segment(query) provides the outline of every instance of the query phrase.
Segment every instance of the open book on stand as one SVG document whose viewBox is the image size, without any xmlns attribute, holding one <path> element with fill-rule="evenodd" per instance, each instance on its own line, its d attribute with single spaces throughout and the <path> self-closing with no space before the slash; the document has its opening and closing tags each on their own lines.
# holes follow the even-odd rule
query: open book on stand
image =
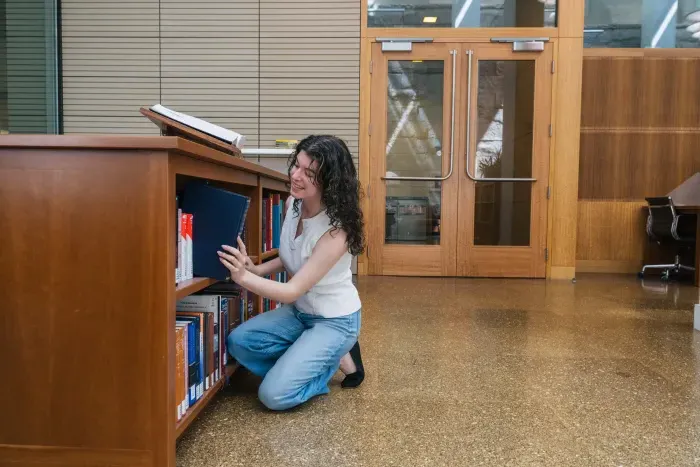
<svg viewBox="0 0 700 467">
<path fill-rule="evenodd" d="M 148 108 L 153 112 L 169 118 L 189 127 L 230 144 L 241 150 L 246 142 L 245 136 L 195 117 L 179 112 L 173 110 L 163 106 L 159 103 Z"/>
</svg>

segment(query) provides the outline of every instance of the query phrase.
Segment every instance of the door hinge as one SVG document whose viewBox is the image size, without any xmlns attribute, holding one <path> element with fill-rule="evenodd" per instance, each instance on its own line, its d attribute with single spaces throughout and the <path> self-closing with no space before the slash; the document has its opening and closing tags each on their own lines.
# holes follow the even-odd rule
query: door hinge
<svg viewBox="0 0 700 467">
<path fill-rule="evenodd" d="M 371 136 L 372 134 L 372 126 L 371 122 L 368 126 L 368 135 Z"/>
<path fill-rule="evenodd" d="M 545 262 L 547 262 L 549 258 L 548 248 L 545 248 L 544 253 L 545 258 Z"/>
<path fill-rule="evenodd" d="M 548 201 L 551 197 L 551 186 L 547 186 L 546 194 L 546 198 Z"/>
<path fill-rule="evenodd" d="M 373 60 L 370 60 L 369 67 L 369 73 L 372 74 L 373 72 Z"/>
<path fill-rule="evenodd" d="M 549 137 L 551 138 L 553 135 L 553 126 L 550 122 L 549 127 Z"/>
<path fill-rule="evenodd" d="M 551 65 L 551 73 L 554 74 L 555 74 L 556 67 L 555 62 L 555 60 L 552 60 Z"/>
</svg>

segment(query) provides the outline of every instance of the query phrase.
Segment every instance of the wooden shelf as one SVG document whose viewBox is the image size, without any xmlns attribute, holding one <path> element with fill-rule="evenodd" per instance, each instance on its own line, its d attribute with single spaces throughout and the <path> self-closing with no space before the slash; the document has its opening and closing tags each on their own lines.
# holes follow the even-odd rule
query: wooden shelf
<svg viewBox="0 0 700 467">
<path fill-rule="evenodd" d="M 3 390 L 12 396 L 12 410 L 2 415 L 7 426 L 17 427 L 21 435 L 12 449 L 21 450 L 22 464 L 70 464 L 85 452 L 96 452 L 99 465 L 127 465 L 176 467 L 176 441 L 224 385 L 237 366 L 226 367 L 225 376 L 210 388 L 177 422 L 174 389 L 179 378 L 177 371 L 176 313 L 172 298 L 179 300 L 218 283 L 215 279 L 199 277 L 173 285 L 176 264 L 175 245 L 178 182 L 195 176 L 240 192 L 251 198 L 246 220 L 248 226 L 262 226 L 262 202 L 266 190 L 284 189 L 288 176 L 229 154 L 199 136 L 77 135 L 7 135 L 0 139 L 0 173 L 12 170 L 11 184 L 0 184 L 0 198 L 10 215 L 9 236 L 40 232 L 48 217 L 56 217 L 76 209 L 76 192 L 89 193 L 95 202 L 80 205 L 80 223 L 58 222 L 51 230 L 58 244 L 80 245 L 80 254 L 66 262 L 51 253 L 47 242 L 31 241 L 38 246 L 30 251 L 12 246 L 0 256 L 0 284 L 28 283 L 54 292 L 29 299 L 27 287 L 8 287 L 6 301 L 15 304 L 6 315 L 22 333 L 11 333 L 0 340 L 0 355 L 19 355 L 0 364 L 1 374 L 23 374 L 44 364 L 45 352 L 35 352 L 36 342 L 52 342 L 51 352 L 55 362 L 55 372 L 67 380 L 82 381 L 68 392 L 61 390 L 60 381 L 37 377 L 38 384 L 27 384 L 26 377 L 3 380 Z M 71 177 L 54 177 L 48 189 L 53 199 L 48 208 L 36 192 L 37 171 L 58 171 L 71 169 Z M 260 260 L 276 256 L 276 251 L 262 255 L 262 230 L 250 228 L 247 248 Z M 110 424 L 93 413 L 96 399 L 109 401 L 114 406 L 130 408 L 110 413 Z M 104 342 L 121 342 L 127 329 L 130 341 L 130 352 L 116 353 Z M 48 307 L 57 318 L 50 329 L 37 325 Z M 118 198 L 145 209 L 104 209 Z M 105 385 L 104 369 L 93 362 L 110 361 L 113 381 Z M 62 395 L 55 411 L 42 394 L 46 391 Z M 35 426 L 62 427 L 47 434 L 30 429 Z M 8 452 L 0 447 L 0 465 L 7 465 Z M 73 287 L 59 286 L 68 280 L 80 284 L 80 293 Z M 104 263 L 104 250 L 115 252 L 113 260 Z M 260 296 L 251 297 L 255 311 L 260 311 Z M 69 438 L 73 447 L 56 451 Z M 134 439 L 139 439 L 139 450 L 134 452 Z M 123 387 L 132 387 L 136 380 L 137 388 L 124 392 Z M 119 235 L 114 235 L 114 225 L 119 225 Z M 42 387 L 38 392 L 26 387 Z"/>
<path fill-rule="evenodd" d="M 261 261 L 266 261 L 275 257 L 278 256 L 278 249 L 272 249 L 272 250 L 265 252 L 264 251 L 261 255 Z"/>
<path fill-rule="evenodd" d="M 218 280 L 207 278 L 202 278 L 198 277 L 196 278 L 181 282 L 176 286 L 176 300 L 179 300 L 199 291 L 204 289 L 209 286 L 215 284 Z"/>
<path fill-rule="evenodd" d="M 236 370 L 239 366 L 237 362 L 226 366 L 225 377 L 223 377 L 208 390 L 204 392 L 203 396 L 193 406 L 188 409 L 183 418 L 176 423 L 176 438 L 179 438 L 187 428 L 196 418 L 207 405 L 218 391 L 223 388 L 227 377 L 230 377 Z"/>
</svg>

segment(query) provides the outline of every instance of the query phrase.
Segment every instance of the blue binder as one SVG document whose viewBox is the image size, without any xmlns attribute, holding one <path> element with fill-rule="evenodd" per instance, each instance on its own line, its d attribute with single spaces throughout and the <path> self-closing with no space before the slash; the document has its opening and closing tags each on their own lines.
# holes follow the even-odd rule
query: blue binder
<svg viewBox="0 0 700 467">
<path fill-rule="evenodd" d="M 242 195 L 208 185 L 202 182 L 192 182 L 184 188 L 182 196 L 182 212 L 193 215 L 193 276 L 206 277 L 218 280 L 225 280 L 231 275 L 220 261 L 217 253 L 224 244 L 237 247 L 237 237 L 242 234 L 248 209 L 250 202 L 250 198 Z"/>
</svg>

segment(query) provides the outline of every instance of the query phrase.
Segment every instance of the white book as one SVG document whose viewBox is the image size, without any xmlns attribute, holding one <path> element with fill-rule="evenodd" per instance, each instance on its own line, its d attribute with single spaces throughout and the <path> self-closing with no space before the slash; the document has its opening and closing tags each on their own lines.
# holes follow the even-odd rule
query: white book
<svg viewBox="0 0 700 467">
<path fill-rule="evenodd" d="M 240 149 L 245 145 L 246 137 L 235 132 L 203 120 L 165 107 L 160 104 L 157 104 L 150 107 L 152 111 L 172 119 L 190 127 L 203 132 L 209 135 L 227 142 Z"/>
</svg>

